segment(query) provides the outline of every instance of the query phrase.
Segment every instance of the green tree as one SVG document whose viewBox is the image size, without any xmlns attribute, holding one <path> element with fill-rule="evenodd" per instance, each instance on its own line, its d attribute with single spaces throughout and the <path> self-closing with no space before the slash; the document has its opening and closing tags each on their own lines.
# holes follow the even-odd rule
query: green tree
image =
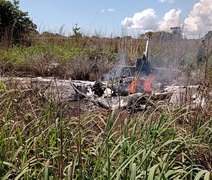
<svg viewBox="0 0 212 180">
<path fill-rule="evenodd" d="M 75 27 L 72 28 L 74 34 L 72 35 L 75 37 L 82 37 L 82 32 L 81 34 L 80 29 L 82 28 L 78 27 L 78 24 L 75 24 Z"/>
<path fill-rule="evenodd" d="M 37 27 L 28 16 L 28 12 L 24 12 L 19 9 L 19 2 L 18 0 L 14 0 L 12 4 L 10 1 L 0 0 L 0 42 L 5 41 L 10 45 L 13 43 L 19 43 L 23 40 L 27 40 L 30 34 L 30 33 L 35 32 Z"/>
</svg>

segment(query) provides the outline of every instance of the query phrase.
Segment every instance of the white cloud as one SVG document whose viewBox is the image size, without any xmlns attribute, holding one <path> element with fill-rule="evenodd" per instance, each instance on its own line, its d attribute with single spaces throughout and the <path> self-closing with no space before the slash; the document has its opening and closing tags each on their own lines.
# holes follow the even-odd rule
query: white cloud
<svg viewBox="0 0 212 180">
<path fill-rule="evenodd" d="M 107 11 L 108 12 L 114 12 L 116 10 L 112 8 L 107 9 L 105 10 L 106 9 L 102 9 L 99 11 L 103 13 Z"/>
<path fill-rule="evenodd" d="M 126 17 L 122 22 L 122 26 L 127 28 L 134 29 L 140 29 L 144 31 L 154 30 L 156 29 L 158 25 L 157 24 L 157 17 L 154 9 L 146 9 L 146 10 L 134 14 L 133 17 Z"/>
<path fill-rule="evenodd" d="M 194 5 L 192 10 L 187 17 L 184 22 L 184 29 L 186 34 L 190 34 L 197 35 L 200 33 L 205 33 L 210 30 L 212 29 L 212 4 L 211 0 L 200 0 L 199 2 Z"/>
<path fill-rule="evenodd" d="M 174 27 L 179 26 L 179 20 L 181 12 L 181 10 L 180 9 L 176 10 L 177 9 L 172 9 L 166 13 L 165 14 L 162 20 L 158 22 L 158 18 L 154 10 L 152 9 L 147 9 L 143 11 L 138 13 L 136 13 L 132 16 L 134 17 L 126 17 L 122 22 L 122 26 L 133 29 L 139 29 L 143 31 L 148 31 L 163 30 L 165 31 L 170 30 L 171 27 Z"/>
<path fill-rule="evenodd" d="M 196 37 L 200 35 L 202 36 L 209 31 L 212 30 L 212 5 L 211 0 L 199 0 L 199 2 L 195 4 L 194 4 L 193 8 L 183 22 L 185 24 L 182 24 L 181 14 L 181 10 L 179 9 L 172 9 L 169 11 L 165 13 L 164 17 L 160 20 L 158 18 L 154 9 L 147 9 L 140 12 L 136 13 L 131 17 L 125 17 L 123 21 L 122 22 L 122 26 L 131 29 L 135 29 L 143 31 L 143 32 L 148 31 L 165 31 L 170 30 L 171 27 L 175 27 L 178 26 L 182 27 L 182 25 L 184 25 L 184 29 L 183 30 L 184 34 L 188 37 Z"/>
<path fill-rule="evenodd" d="M 109 12 L 112 12 L 116 10 L 112 8 L 110 8 L 106 10 Z"/>
<path fill-rule="evenodd" d="M 166 13 L 165 14 L 162 21 L 159 22 L 159 30 L 165 31 L 170 30 L 171 27 L 175 27 L 180 25 L 179 22 L 181 11 L 180 9 L 176 10 L 177 9 L 172 9 Z"/>
<path fill-rule="evenodd" d="M 173 3 L 175 1 L 173 0 L 158 0 L 159 2 L 166 3 Z"/>
</svg>

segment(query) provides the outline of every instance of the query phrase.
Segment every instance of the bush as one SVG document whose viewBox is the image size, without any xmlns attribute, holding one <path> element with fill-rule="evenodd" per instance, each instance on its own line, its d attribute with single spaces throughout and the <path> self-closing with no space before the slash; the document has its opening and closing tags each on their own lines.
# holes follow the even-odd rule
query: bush
<svg viewBox="0 0 212 180">
<path fill-rule="evenodd" d="M 20 10 L 18 5 L 19 1 L 16 0 L 12 3 L 8 1 L 2 0 L 0 0 L 0 40 L 7 44 L 9 46 L 13 43 L 17 43 L 19 44 L 24 41 L 29 44 L 28 38 L 26 38 L 30 33 L 35 32 L 36 32 L 36 26 L 30 19 L 27 12 L 24 12 Z"/>
</svg>

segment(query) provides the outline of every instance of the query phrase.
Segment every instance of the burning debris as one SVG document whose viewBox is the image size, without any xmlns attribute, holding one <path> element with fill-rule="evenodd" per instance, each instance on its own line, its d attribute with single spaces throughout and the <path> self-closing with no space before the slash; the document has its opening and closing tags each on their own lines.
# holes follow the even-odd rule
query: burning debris
<svg viewBox="0 0 212 180">
<path fill-rule="evenodd" d="M 207 91 L 208 90 L 203 91 L 201 86 L 167 86 L 161 90 L 156 91 L 151 85 L 157 84 L 154 76 L 149 76 L 145 79 L 141 79 L 125 78 L 115 82 L 111 81 L 97 82 L 92 81 L 68 80 L 61 80 L 53 78 L 4 78 L 3 81 L 7 84 L 12 84 L 19 88 L 38 90 L 40 93 L 45 98 L 49 100 L 58 102 L 65 101 L 77 101 L 83 99 L 89 102 L 93 102 L 95 105 L 107 108 L 117 109 L 118 108 L 124 108 L 138 110 L 143 110 L 151 106 L 155 107 L 162 102 L 176 107 L 183 106 L 199 107 L 203 108 L 208 104 L 209 97 L 212 93 Z"/>
<path fill-rule="evenodd" d="M 105 81 L 95 81 L 67 80 L 61 80 L 53 78 L 13 78 L 4 78 L 3 81 L 8 82 L 12 82 L 25 88 L 29 88 L 39 90 L 46 99 L 59 102 L 62 101 L 74 101 L 84 99 L 104 108 L 110 108 L 114 109 L 119 108 L 129 108 L 139 110 L 145 109 L 149 106 L 157 106 L 158 102 L 163 101 L 173 106 L 192 105 L 198 106 L 204 108 L 207 103 L 207 96 L 201 94 L 200 86 L 190 86 L 186 87 L 178 86 L 168 86 L 160 82 L 161 75 L 157 76 L 155 75 L 155 71 L 148 60 L 149 38 L 146 43 L 146 49 L 142 57 L 138 59 L 134 66 L 122 66 L 117 68 L 118 73 L 116 73 L 114 77 L 110 75 L 105 77 L 111 77 L 107 79 L 103 78 Z"/>
</svg>

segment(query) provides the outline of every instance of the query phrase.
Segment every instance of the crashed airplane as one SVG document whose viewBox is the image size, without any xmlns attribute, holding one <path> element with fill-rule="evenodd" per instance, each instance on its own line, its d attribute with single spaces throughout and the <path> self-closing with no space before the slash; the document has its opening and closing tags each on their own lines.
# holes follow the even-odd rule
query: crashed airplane
<svg viewBox="0 0 212 180">
<path fill-rule="evenodd" d="M 62 80 L 54 78 L 43 78 L 39 77 L 35 78 L 3 78 L 3 81 L 15 83 L 23 88 L 29 88 L 39 90 L 46 99 L 56 101 L 74 101 L 82 99 L 86 99 L 101 107 L 114 109 L 119 108 L 132 108 L 138 110 L 143 110 L 150 106 L 158 106 L 158 102 L 168 103 L 175 106 L 181 106 L 185 102 L 189 105 L 199 106 L 204 107 L 207 103 L 207 98 L 200 93 L 199 86 L 176 86 L 163 84 L 164 82 L 159 80 L 162 76 L 157 68 L 152 68 L 149 59 L 149 38 L 146 42 L 146 47 L 142 57 L 136 60 L 135 66 L 121 66 L 111 73 L 108 80 L 104 78 L 100 81 L 85 81 L 68 79 L 70 80 Z"/>
</svg>

